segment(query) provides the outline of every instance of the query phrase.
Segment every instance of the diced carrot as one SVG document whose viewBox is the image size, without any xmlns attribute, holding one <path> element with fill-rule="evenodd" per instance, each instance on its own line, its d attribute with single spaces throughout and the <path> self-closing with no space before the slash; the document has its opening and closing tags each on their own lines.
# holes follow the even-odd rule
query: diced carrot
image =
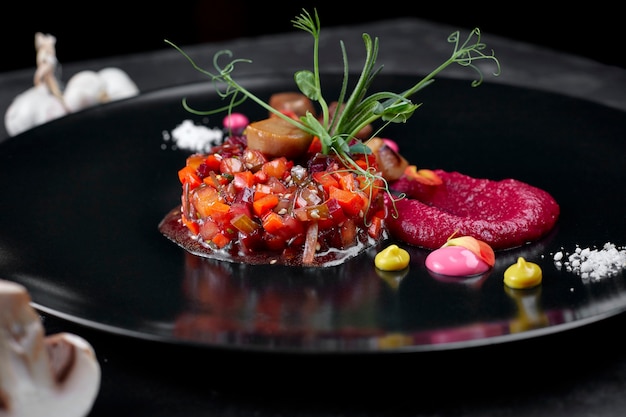
<svg viewBox="0 0 626 417">
<path fill-rule="evenodd" d="M 354 193 L 346 190 L 331 186 L 329 192 L 330 198 L 335 198 L 344 211 L 350 216 L 356 216 L 362 209 L 364 205 L 364 202 L 362 198 L 358 193 Z"/>
<path fill-rule="evenodd" d="M 229 212 L 230 206 L 227 204 L 219 201 L 215 201 L 206 208 L 206 211 L 209 216 L 219 219 Z"/>
<path fill-rule="evenodd" d="M 371 166 L 367 160 L 365 159 L 358 159 L 354 161 L 360 168 L 364 170 L 368 170 Z"/>
<path fill-rule="evenodd" d="M 273 194 L 268 194 L 258 199 L 253 202 L 253 209 L 256 215 L 260 217 L 262 216 L 273 208 L 278 204 L 279 200 L 277 196 Z"/>
<path fill-rule="evenodd" d="M 195 235 L 199 234 L 200 227 L 197 222 L 192 221 L 189 219 L 183 214 L 182 213 L 181 218 L 181 219 L 184 225 Z"/>
<path fill-rule="evenodd" d="M 201 187 L 197 187 L 191 194 L 191 202 L 196 211 L 202 218 L 210 216 L 210 211 L 209 207 L 214 203 L 219 200 L 219 192 L 214 187 L 208 186 L 203 186 Z"/>
<path fill-rule="evenodd" d="M 193 170 L 197 170 L 200 165 L 205 162 L 205 156 L 201 154 L 194 154 L 189 156 L 186 160 L 186 166 L 190 166 Z"/>
<path fill-rule="evenodd" d="M 265 230 L 270 233 L 276 234 L 284 227 L 284 223 L 282 217 L 275 212 L 269 211 L 263 216 L 262 225 Z"/>
<path fill-rule="evenodd" d="M 334 174 L 339 184 L 339 188 L 348 191 L 353 191 L 357 188 L 355 185 L 355 179 L 354 175 L 350 172 L 335 172 Z"/>
<path fill-rule="evenodd" d="M 266 184 L 259 184 L 257 183 L 255 187 L 254 193 L 254 197 L 253 197 L 255 201 L 260 199 L 268 195 L 272 194 L 272 191 L 270 186 Z"/>
<path fill-rule="evenodd" d="M 374 200 L 377 196 L 380 190 L 384 188 L 383 180 L 379 178 L 367 178 L 363 176 L 359 176 L 357 179 L 359 183 L 359 187 L 370 199 Z"/>
<path fill-rule="evenodd" d="M 188 183 L 191 189 L 193 189 L 200 185 L 203 182 L 197 174 L 196 169 L 190 166 L 186 166 L 181 168 L 178 172 L 179 181 L 183 184 Z"/>
<path fill-rule="evenodd" d="M 216 174 L 216 173 L 212 171 L 209 176 L 206 176 L 203 180 L 204 183 L 215 188 L 219 188 L 220 186 L 225 185 L 229 182 L 229 179 L 224 176 L 220 174 Z"/>
<path fill-rule="evenodd" d="M 226 246 L 230 241 L 229 237 L 220 232 L 221 233 L 216 234 L 211 240 L 218 248 L 222 248 Z"/>
<path fill-rule="evenodd" d="M 313 179 L 323 187 L 326 193 L 328 193 L 330 186 L 339 187 L 339 183 L 331 173 L 324 171 L 319 171 L 312 174 Z"/>
<path fill-rule="evenodd" d="M 291 168 L 292 162 L 288 161 L 286 157 L 281 157 L 273 159 L 267 162 L 262 165 L 261 170 L 266 173 L 269 177 L 282 178 L 287 170 Z"/>
</svg>

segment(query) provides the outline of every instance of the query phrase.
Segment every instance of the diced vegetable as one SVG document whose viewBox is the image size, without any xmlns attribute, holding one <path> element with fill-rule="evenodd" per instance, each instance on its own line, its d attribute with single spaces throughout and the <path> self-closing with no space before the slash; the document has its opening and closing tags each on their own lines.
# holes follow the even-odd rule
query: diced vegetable
<svg viewBox="0 0 626 417">
<path fill-rule="evenodd" d="M 384 229 L 385 206 L 382 194 L 383 179 L 367 174 L 378 171 L 376 155 L 354 154 L 354 163 L 362 170 L 346 169 L 340 157 L 317 153 L 307 154 L 308 161 L 302 160 L 302 166 L 285 156 L 271 156 L 257 149 L 250 149 L 242 138 L 231 136 L 209 154 L 187 157 L 187 165 L 178 172 L 183 189 L 181 223 L 206 246 L 216 250 L 231 250 L 241 253 L 280 253 L 286 257 L 301 256 L 304 265 L 313 263 L 318 252 L 351 247 L 364 239 L 380 239 Z M 305 152 L 311 152 L 319 141 L 312 139 L 307 143 Z M 278 139 L 278 146 L 283 146 L 283 139 Z"/>
</svg>

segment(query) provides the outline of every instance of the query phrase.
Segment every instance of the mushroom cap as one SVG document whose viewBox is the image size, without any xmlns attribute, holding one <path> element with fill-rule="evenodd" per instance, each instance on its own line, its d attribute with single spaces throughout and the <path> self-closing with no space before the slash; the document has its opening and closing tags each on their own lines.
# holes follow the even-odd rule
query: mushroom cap
<svg viewBox="0 0 626 417">
<path fill-rule="evenodd" d="M 31 299 L 25 287 L 19 284 L 0 279 L 0 417 L 85 417 L 91 409 L 100 388 L 101 370 L 92 346 L 82 337 L 69 333 L 62 333 L 46 336 L 39 316 L 30 304 Z"/>
</svg>

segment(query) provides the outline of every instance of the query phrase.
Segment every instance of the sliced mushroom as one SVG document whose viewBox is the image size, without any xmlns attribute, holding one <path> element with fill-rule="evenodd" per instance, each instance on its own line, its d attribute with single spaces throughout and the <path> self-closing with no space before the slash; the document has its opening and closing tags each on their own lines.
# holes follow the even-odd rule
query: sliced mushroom
<svg viewBox="0 0 626 417">
<path fill-rule="evenodd" d="M 26 288 L 12 281 L 0 280 L 0 417 L 84 417 L 90 412 L 100 387 L 101 370 L 92 346 L 84 339 L 74 334 L 64 333 L 46 336 L 40 318 L 30 304 L 31 300 Z"/>
<path fill-rule="evenodd" d="M 303 116 L 308 112 L 315 116 L 316 111 L 312 101 L 302 93 L 294 92 L 282 92 L 278 93 L 274 93 L 270 98 L 269 105 L 278 110 L 298 117 Z M 274 113 L 270 113 L 270 118 Z"/>
<path fill-rule="evenodd" d="M 303 131 L 289 122 L 277 117 L 269 117 L 269 118 L 254 122 L 249 124 L 245 131 L 247 138 L 248 147 L 253 150 L 257 150 L 270 157 L 278 157 L 283 156 L 289 159 L 301 157 L 308 149 L 313 140 L 313 135 Z"/>
<path fill-rule="evenodd" d="M 375 137 L 366 142 L 366 143 L 376 157 L 378 166 L 383 177 L 389 181 L 393 181 L 399 179 L 409 165 L 408 161 L 394 149 L 386 143 L 382 138 Z"/>
</svg>

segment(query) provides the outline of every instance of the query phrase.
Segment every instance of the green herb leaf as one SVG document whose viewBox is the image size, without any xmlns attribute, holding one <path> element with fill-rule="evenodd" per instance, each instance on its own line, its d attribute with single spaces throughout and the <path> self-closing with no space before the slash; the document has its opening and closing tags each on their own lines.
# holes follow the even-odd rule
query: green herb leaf
<svg viewBox="0 0 626 417">
<path fill-rule="evenodd" d="M 196 69 L 206 75 L 215 83 L 217 92 L 221 98 L 229 101 L 223 107 L 206 111 L 193 110 L 184 99 L 183 106 L 189 111 L 196 114 L 205 115 L 232 110 L 246 100 L 251 99 L 277 116 L 293 124 L 302 130 L 319 137 L 322 147 L 322 152 L 326 154 L 333 153 L 340 157 L 347 167 L 366 177 L 378 178 L 373 174 L 359 167 L 351 157 L 351 153 L 370 153 L 369 148 L 355 137 L 359 131 L 370 124 L 380 120 L 384 123 L 371 137 L 377 136 L 389 123 L 405 123 L 421 105 L 412 102 L 409 98 L 435 81 L 435 76 L 454 63 L 470 68 L 476 72 L 477 78 L 470 83 L 474 87 L 480 85 L 484 78 L 482 71 L 474 63 L 479 60 L 490 60 L 495 65 L 494 76 L 500 75 L 501 70 L 500 63 L 493 53 L 485 54 L 486 45 L 481 42 L 481 34 L 478 28 L 473 29 L 463 42 L 459 31 L 453 32 L 446 41 L 455 45 L 453 51 L 449 58 L 414 85 L 401 93 L 387 92 L 376 92 L 368 96 L 368 91 L 383 67 L 376 65 L 379 45 L 378 38 L 372 38 L 367 32 L 362 35 L 366 53 L 364 65 L 352 91 L 348 95 L 349 75 L 348 59 L 344 43 L 340 41 L 344 68 L 342 84 L 335 111 L 330 115 L 330 109 L 322 90 L 319 63 L 319 48 L 320 22 L 316 9 L 312 15 L 303 8 L 303 12 L 292 20 L 293 26 L 311 34 L 313 38 L 313 70 L 299 70 L 293 76 L 298 89 L 307 97 L 320 105 L 321 111 L 321 120 L 309 113 L 297 120 L 289 117 L 260 99 L 235 81 L 231 76 L 236 64 L 252 62 L 244 59 L 232 59 L 231 51 L 221 51 L 215 54 L 213 64 L 218 73 L 214 74 L 197 66 L 189 56 L 174 44 L 166 40 L 186 57 Z M 232 60 L 222 67 L 219 60 L 225 57 Z"/>
</svg>

